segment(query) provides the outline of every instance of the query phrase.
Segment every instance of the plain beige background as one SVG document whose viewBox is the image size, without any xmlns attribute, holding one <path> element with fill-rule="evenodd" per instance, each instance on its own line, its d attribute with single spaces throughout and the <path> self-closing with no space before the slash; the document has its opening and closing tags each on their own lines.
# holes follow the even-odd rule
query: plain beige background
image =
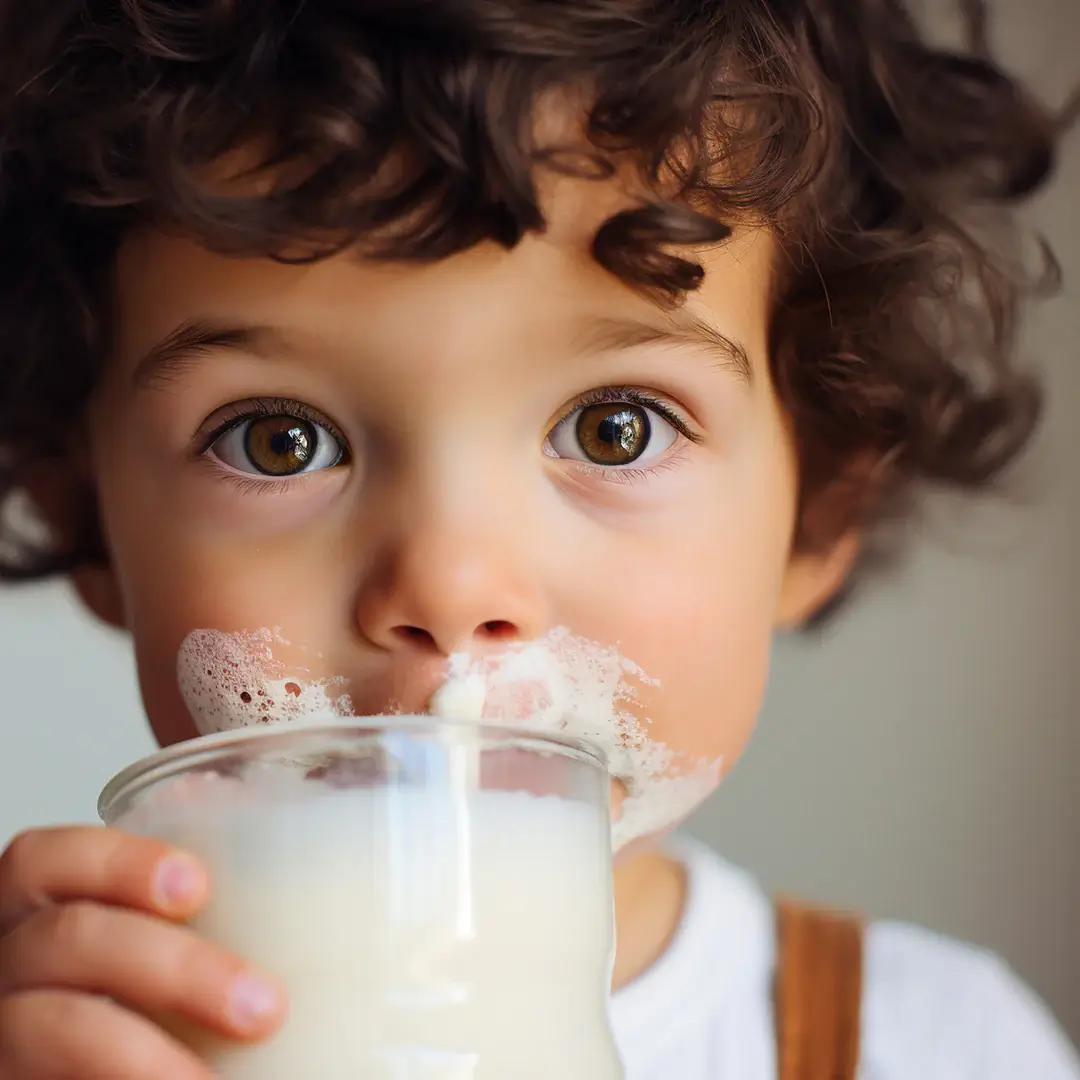
<svg viewBox="0 0 1080 1080">
<path fill-rule="evenodd" d="M 1030 509 L 989 506 L 963 511 L 933 503 L 922 541 L 902 570 L 872 586 L 823 638 L 780 642 L 762 727 L 746 759 L 692 826 L 695 832 L 758 872 L 767 884 L 925 924 L 997 948 L 1047 998 L 1076 1039 L 1080 1040 L 1080 599 L 1077 552 L 1080 522 L 1080 221 L 1074 212 L 1080 190 L 1080 131 L 1068 148 L 1053 191 L 1033 208 L 1033 219 L 1050 235 L 1065 268 L 1068 292 L 1036 313 L 1025 348 L 1048 372 L 1050 415 L 1031 461 Z M 0 600 L 0 681 L 6 693 L 0 719 L 0 840 L 28 825 L 92 817 L 97 789 L 110 773 L 151 748 L 123 639 L 99 630 L 79 615 L 62 587 L 8 592 Z M 1080 74 L 1080 0 L 1011 0 L 998 4 L 997 39 L 1003 55 L 1052 101 L 1061 101 Z M 924 7 L 946 29 L 947 0 L 927 0 Z"/>
</svg>

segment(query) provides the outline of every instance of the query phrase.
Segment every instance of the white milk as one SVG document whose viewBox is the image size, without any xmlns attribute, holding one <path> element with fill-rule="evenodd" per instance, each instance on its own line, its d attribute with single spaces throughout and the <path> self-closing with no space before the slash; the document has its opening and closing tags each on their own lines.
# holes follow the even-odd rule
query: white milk
<svg viewBox="0 0 1080 1080">
<path fill-rule="evenodd" d="M 475 791 L 452 802 L 446 791 L 314 787 L 314 793 L 268 798 L 224 780 L 219 794 L 212 783 L 193 800 L 164 799 L 142 805 L 115 824 L 184 845 L 206 859 L 214 882 L 211 903 L 194 923 L 197 930 L 283 978 L 290 996 L 290 1015 L 282 1032 L 263 1046 L 237 1048 L 188 1037 L 224 1080 L 617 1080 L 621 1076 L 606 1014 L 613 952 L 613 919 L 608 822 L 599 809 L 579 802 L 518 792 Z"/>
</svg>

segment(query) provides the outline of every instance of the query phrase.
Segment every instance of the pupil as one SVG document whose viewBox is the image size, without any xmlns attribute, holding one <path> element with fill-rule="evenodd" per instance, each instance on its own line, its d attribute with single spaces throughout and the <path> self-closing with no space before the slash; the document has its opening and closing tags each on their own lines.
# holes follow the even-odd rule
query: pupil
<svg viewBox="0 0 1080 1080">
<path fill-rule="evenodd" d="M 274 454 L 284 456 L 295 453 L 300 441 L 299 432 L 295 429 L 287 432 L 283 432 L 273 435 L 270 440 L 271 449 Z"/>
<path fill-rule="evenodd" d="M 622 415 L 615 417 L 608 417 L 602 421 L 598 430 L 598 436 L 601 441 L 613 447 L 618 447 L 623 453 L 632 454 L 638 437 L 633 423 L 627 423 Z"/>
</svg>

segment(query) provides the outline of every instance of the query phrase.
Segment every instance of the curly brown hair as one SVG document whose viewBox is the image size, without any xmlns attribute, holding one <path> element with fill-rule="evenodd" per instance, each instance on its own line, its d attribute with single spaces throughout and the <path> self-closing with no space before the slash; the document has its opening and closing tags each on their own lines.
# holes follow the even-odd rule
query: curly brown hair
<svg viewBox="0 0 1080 1080">
<path fill-rule="evenodd" d="M 371 258 L 433 261 L 489 239 L 508 247 L 545 226 L 535 184 L 539 169 L 603 178 L 630 166 L 656 196 L 607 220 L 593 238 L 595 260 L 631 285 L 673 304 L 702 280 L 692 247 L 724 240 L 735 221 L 774 227 L 782 249 L 772 332 L 772 376 L 793 424 L 802 462 L 798 543 L 812 549 L 881 514 L 923 481 L 973 489 L 991 482 L 1027 443 L 1038 414 L 1037 385 L 1014 366 L 1016 318 L 1029 285 L 1008 258 L 1017 232 L 1009 208 L 1048 177 L 1060 123 L 988 56 L 982 3 L 963 2 L 971 40 L 962 52 L 931 45 L 901 0 L 47 0 L 6 0 L 0 16 L 0 497 L 8 500 L 37 462 L 64 452 L 109 350 L 109 271 L 122 235 L 138 221 L 163 220 L 222 252 L 317 259 L 355 244 Z M 62 550 L 1 535 L 3 577 L 57 573 L 105 556 L 91 503 L 79 529 Z M 567 89 L 586 101 L 581 143 L 543 144 L 534 120 L 547 95 Z M 227 194 L 207 179 L 222 162 L 258 147 L 259 193 Z"/>
</svg>

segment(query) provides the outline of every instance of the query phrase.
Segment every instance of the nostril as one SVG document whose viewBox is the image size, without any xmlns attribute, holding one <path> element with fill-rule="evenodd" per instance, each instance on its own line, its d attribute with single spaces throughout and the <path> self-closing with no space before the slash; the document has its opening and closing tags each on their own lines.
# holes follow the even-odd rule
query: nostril
<svg viewBox="0 0 1080 1080">
<path fill-rule="evenodd" d="M 399 637 L 413 644 L 426 648 L 435 648 L 435 641 L 430 632 L 420 627 L 408 625 L 401 625 L 394 628 L 394 633 Z"/>
<path fill-rule="evenodd" d="M 427 653 L 458 647 L 467 648 L 467 643 L 447 635 L 446 639 L 439 637 L 423 627 L 409 624 L 400 624 L 393 627 L 391 633 L 403 645 L 422 652 Z M 473 633 L 473 641 L 500 642 L 510 642 L 519 636 L 517 624 L 504 620 L 488 620 L 476 626 Z"/>
</svg>

